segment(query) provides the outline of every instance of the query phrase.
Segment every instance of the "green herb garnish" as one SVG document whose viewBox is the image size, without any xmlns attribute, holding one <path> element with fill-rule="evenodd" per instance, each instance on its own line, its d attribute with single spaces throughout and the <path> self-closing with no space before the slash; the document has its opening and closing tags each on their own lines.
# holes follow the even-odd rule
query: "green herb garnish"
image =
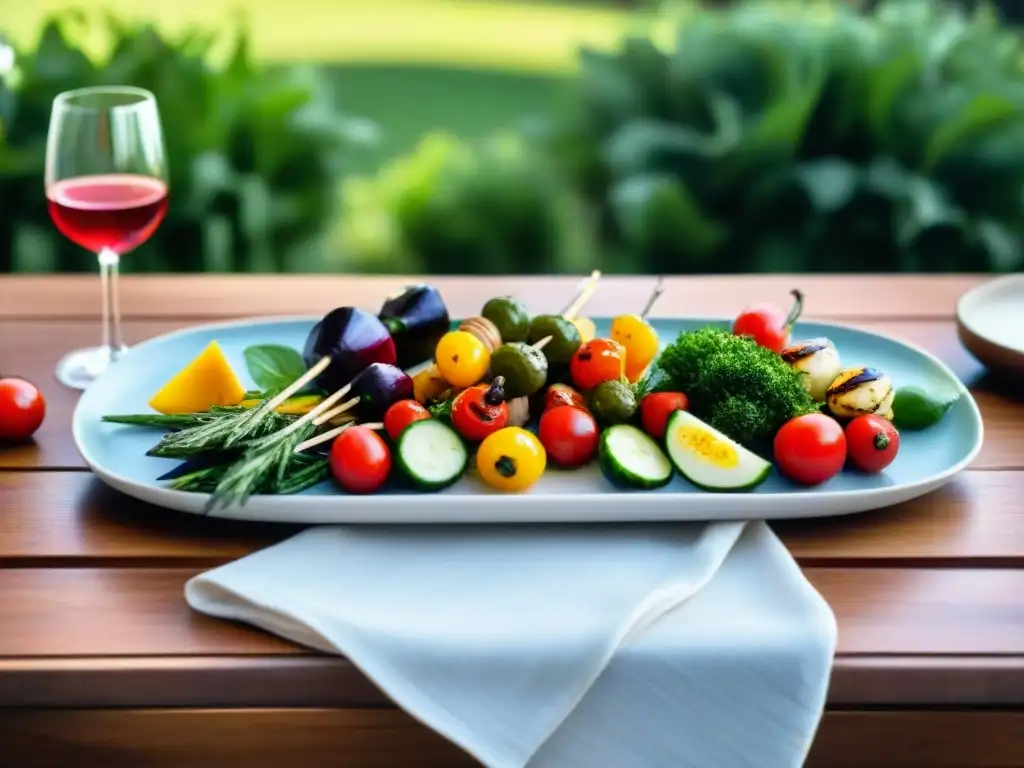
<svg viewBox="0 0 1024 768">
<path fill-rule="evenodd" d="M 433 418 L 450 419 L 454 398 L 450 398 L 428 406 L 428 410 Z"/>
<path fill-rule="evenodd" d="M 281 482 L 269 482 L 266 478 L 256 492 L 283 495 L 294 494 L 313 486 L 330 476 L 328 460 L 323 456 L 300 453 L 291 455 L 286 474 Z M 231 462 L 227 461 L 223 464 L 202 468 L 177 478 L 167 486 L 175 490 L 208 493 L 214 493 L 225 475 L 231 466 Z"/>
<path fill-rule="evenodd" d="M 261 397 L 270 397 L 285 389 L 305 373 L 307 369 L 300 354 L 293 348 L 281 345 L 267 344 L 247 347 L 244 351 L 244 358 L 251 378 L 262 391 Z"/>
<path fill-rule="evenodd" d="M 245 449 L 241 457 L 235 461 L 219 479 L 205 508 L 207 513 L 219 506 L 229 506 L 233 504 L 244 504 L 249 496 L 268 486 L 272 487 L 284 485 L 297 446 L 318 430 L 310 420 L 302 423 L 297 422 L 264 438 L 247 441 L 239 446 Z"/>
<path fill-rule="evenodd" d="M 278 413 L 272 410 L 264 411 L 262 405 L 255 408 L 237 411 L 211 412 L 214 418 L 202 421 L 194 426 L 166 434 L 155 447 L 148 451 L 147 455 L 165 458 L 182 458 L 209 451 L 223 450 L 236 446 L 244 440 L 257 439 L 277 432 L 296 420 L 297 416 Z"/>
<path fill-rule="evenodd" d="M 789 419 L 821 409 L 805 389 L 799 372 L 787 365 L 778 355 L 747 338 L 736 336 L 726 329 L 708 327 L 683 333 L 661 353 L 656 365 L 671 389 L 686 393 L 693 414 L 752 450 L 764 449 L 776 431 Z"/>
</svg>

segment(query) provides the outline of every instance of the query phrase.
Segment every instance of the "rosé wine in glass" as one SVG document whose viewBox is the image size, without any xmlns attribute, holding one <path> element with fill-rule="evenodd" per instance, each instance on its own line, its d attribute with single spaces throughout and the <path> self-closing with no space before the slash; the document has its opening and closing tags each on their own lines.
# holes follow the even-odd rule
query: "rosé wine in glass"
<svg viewBox="0 0 1024 768">
<path fill-rule="evenodd" d="M 58 230 L 75 244 L 97 253 L 107 248 L 121 256 L 132 250 L 150 237 L 163 219 L 167 208 L 167 186 L 163 181 L 145 176 L 109 174 L 71 178 L 55 183 L 47 192 L 50 216 Z"/>
<path fill-rule="evenodd" d="M 50 216 L 57 229 L 73 243 L 96 254 L 100 267 L 103 321 L 101 346 L 70 351 L 57 365 L 56 377 L 70 387 L 84 389 L 126 350 L 121 337 L 118 281 L 120 257 L 146 243 L 167 215 L 168 191 L 164 143 L 155 97 L 144 89 L 126 86 L 82 88 L 60 94 L 54 99 L 47 140 L 45 190 Z"/>
</svg>

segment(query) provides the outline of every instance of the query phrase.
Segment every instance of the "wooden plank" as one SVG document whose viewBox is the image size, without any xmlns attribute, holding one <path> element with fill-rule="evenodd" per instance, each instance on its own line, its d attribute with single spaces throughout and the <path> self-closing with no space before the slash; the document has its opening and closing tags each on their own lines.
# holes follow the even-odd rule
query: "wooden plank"
<svg viewBox="0 0 1024 768">
<path fill-rule="evenodd" d="M 121 289 L 123 316 L 135 318 L 226 317 L 325 312 L 336 306 L 350 304 L 376 310 L 384 299 L 404 284 L 426 281 L 438 287 L 453 312 L 477 314 L 485 296 L 508 294 L 522 298 L 535 313 L 556 312 L 570 299 L 583 275 L 482 277 L 313 275 L 142 275 L 123 278 Z M 655 315 L 735 315 L 743 306 L 767 301 L 788 305 L 790 289 L 798 288 L 805 293 L 807 314 L 833 317 L 926 318 L 954 318 L 956 300 L 969 289 L 994 277 L 990 275 L 856 275 L 786 275 L 668 276 L 665 281 L 665 293 L 655 309 Z M 5 276 L 0 282 L 0 316 L 37 318 L 98 317 L 100 312 L 99 280 L 89 275 Z M 588 313 L 598 315 L 640 311 L 652 288 L 654 277 L 606 275 L 588 306 Z"/>
<path fill-rule="evenodd" d="M 0 569 L 0 628 L 0 658 L 153 655 L 268 655 L 300 653 L 300 649 L 267 633 L 200 614 L 190 609 L 181 595 L 185 581 L 197 572 L 190 569 Z M 810 568 L 804 572 L 836 613 L 839 629 L 838 654 L 955 654 L 1024 656 L 1024 602 L 1024 570 L 967 569 L 959 570 L 934 569 Z"/>
<path fill-rule="evenodd" d="M 404 767 L 455 768 L 480 764 L 455 746 L 401 710 L 303 709 L 258 709 L 210 710 L 132 709 L 128 710 L 11 710 L 0 721 L 0 750 L 18 766 L 77 764 L 87 761 L 113 768 L 144 765 L 150 768 L 221 766 L 338 765 L 349 768 Z M 822 719 L 805 766 L 816 768 L 1020 768 L 1024 755 L 1024 713 L 1018 712 L 826 712 Z"/>
<path fill-rule="evenodd" d="M 0 659 L 0 709 L 31 707 L 381 707 L 393 703 L 346 658 L 332 655 L 295 654 L 270 656 L 122 656 L 58 658 L 50 657 Z M 839 655 L 834 661 L 828 692 L 829 706 L 852 708 L 906 707 L 1024 706 L 1024 656 L 914 656 L 882 655 Z"/>
<path fill-rule="evenodd" d="M 4 332 L 0 336 L 0 355 L 4 372 L 25 376 L 40 386 L 47 400 L 48 415 L 32 443 L 0 449 L 0 468 L 81 469 L 85 466 L 71 439 L 70 421 L 79 393 L 64 387 L 53 378 L 53 368 L 63 353 L 78 346 L 95 343 L 98 328 L 91 323 L 64 321 L 4 321 Z M 851 324 L 873 331 L 890 334 L 920 346 L 942 359 L 961 379 L 969 384 L 978 403 L 986 426 L 985 444 L 973 468 L 1024 468 L 1024 404 L 1022 395 L 991 379 L 959 343 L 953 323 L 932 321 L 887 322 L 856 320 Z M 192 324 L 188 319 L 131 322 L 126 323 L 126 338 L 133 343 Z"/>
<path fill-rule="evenodd" d="M 78 472 L 10 472 L 0 473 L 0 567 L 182 567 L 209 568 L 240 557 L 297 533 L 302 526 L 253 524 L 178 513 L 146 504 L 114 491 L 89 474 Z M 858 515 L 813 520 L 777 522 L 773 525 L 795 556 L 804 566 L 842 566 L 851 565 L 939 567 L 1024 567 L 1024 510 L 1019 501 L 1024 485 L 1024 471 L 990 472 L 967 471 L 943 489 L 911 502 Z"/>
<path fill-rule="evenodd" d="M 850 565 L 936 567 L 1024 567 L 1024 508 L 1019 501 L 1024 488 L 1024 473 L 1015 471 L 999 472 L 967 471 L 942 489 L 904 504 L 852 516 L 795 521 L 779 521 L 772 526 L 803 566 Z"/>
</svg>

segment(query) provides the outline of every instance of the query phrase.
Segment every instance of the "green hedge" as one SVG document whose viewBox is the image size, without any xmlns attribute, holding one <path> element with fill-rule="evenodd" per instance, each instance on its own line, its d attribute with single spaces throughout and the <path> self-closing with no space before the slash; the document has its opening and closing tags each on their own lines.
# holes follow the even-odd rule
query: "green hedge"
<svg viewBox="0 0 1024 768">
<path fill-rule="evenodd" d="M 110 54 L 96 64 L 80 53 L 69 30 L 82 21 L 72 16 L 48 23 L 36 47 L 19 53 L 20 74 L 1 103 L 0 192 L 0 269 L 22 266 L 74 270 L 94 267 L 52 229 L 41 194 L 42 153 L 50 102 L 58 91 L 88 83 L 127 82 L 151 88 L 159 97 L 172 155 L 172 212 L 137 267 L 154 270 L 297 270 L 447 273 L 562 272 L 601 266 L 608 271 L 675 273 L 757 271 L 1007 271 L 1021 268 L 1024 231 L 1024 40 L 986 5 L 971 15 L 936 0 L 881 2 L 868 13 L 844 3 L 762 0 L 736 4 L 669 3 L 678 18 L 674 39 L 631 33 L 615 51 L 581 51 L 579 73 L 565 81 L 564 99 L 546 89 L 529 120 L 514 119 L 519 108 L 497 112 L 506 127 L 488 140 L 488 120 L 481 117 L 467 135 L 437 113 L 417 128 L 390 130 L 392 110 L 375 155 L 352 144 L 368 135 L 365 124 L 341 113 L 336 93 L 345 94 L 345 69 L 328 88 L 322 69 L 259 66 L 250 59 L 244 34 L 236 30 L 231 54 L 215 65 L 209 52 L 217 37 L 202 32 L 170 41 L 148 26 L 125 27 L 112 21 Z M 414 150 L 375 168 L 397 148 Z M 417 137 L 416 132 L 430 125 L 449 129 Z"/>
</svg>

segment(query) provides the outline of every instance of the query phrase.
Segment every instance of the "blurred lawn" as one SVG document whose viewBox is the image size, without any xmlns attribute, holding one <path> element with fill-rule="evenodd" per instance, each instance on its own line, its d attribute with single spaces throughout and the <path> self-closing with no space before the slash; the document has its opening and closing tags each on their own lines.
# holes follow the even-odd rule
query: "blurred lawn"
<svg viewBox="0 0 1024 768">
<path fill-rule="evenodd" d="M 349 169 L 358 173 L 372 171 L 388 158 L 411 152 L 426 131 L 441 129 L 467 139 L 483 137 L 498 127 L 516 123 L 525 116 L 558 108 L 562 78 L 538 73 L 461 69 L 435 65 L 331 64 L 325 67 L 345 109 L 354 114 L 370 118 L 382 126 L 379 145 L 348 156 Z"/>
<path fill-rule="evenodd" d="M 616 41 L 632 14 L 600 4 L 595 6 L 549 2 L 517 2 L 510 0 L 270 0 L 35 0 L 0 0 L 0 26 L 22 44 L 33 40 L 44 16 L 72 7 L 87 11 L 108 10 L 123 18 L 154 21 L 164 31 L 177 32 L 196 24 L 212 28 L 239 13 L 250 22 L 254 54 L 266 60 L 309 60 L 339 62 L 417 62 L 549 73 L 573 69 L 576 49 L 582 44 L 604 47 Z M 102 41 L 94 36 L 87 44 L 95 51 Z"/>
<path fill-rule="evenodd" d="M 0 0 L 0 27 L 21 45 L 32 45 L 46 16 L 73 7 L 92 13 L 109 11 L 121 18 L 154 22 L 163 32 L 180 33 L 194 25 L 215 29 L 240 14 L 250 26 L 253 54 L 267 62 L 315 62 L 323 65 L 338 91 L 345 111 L 376 121 L 383 131 L 381 145 L 352 158 L 353 171 L 371 171 L 388 158 L 409 151 L 424 132 L 441 128 L 469 140 L 557 105 L 561 79 L 574 70 L 579 46 L 609 47 L 631 23 L 642 23 L 644 16 L 599 2 L 594 4 L 518 0 L 242 0 L 38 0 L 34 2 Z M 98 28 L 78 38 L 85 49 L 97 53 L 106 49 L 102 31 Z"/>
</svg>

